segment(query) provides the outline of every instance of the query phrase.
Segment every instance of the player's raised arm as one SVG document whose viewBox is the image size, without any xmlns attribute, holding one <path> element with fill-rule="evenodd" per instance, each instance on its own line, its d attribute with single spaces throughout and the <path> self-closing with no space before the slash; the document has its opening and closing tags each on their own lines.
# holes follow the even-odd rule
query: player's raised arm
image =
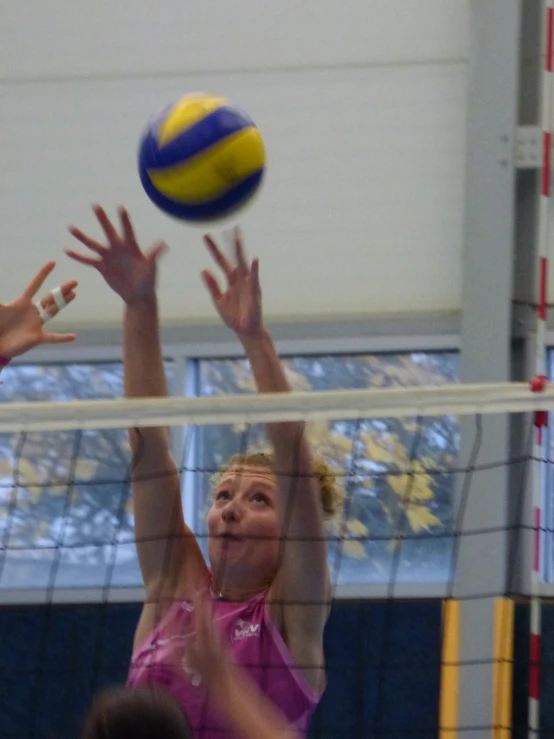
<svg viewBox="0 0 554 739">
<path fill-rule="evenodd" d="M 56 265 L 52 259 L 46 263 L 33 278 L 23 292 L 15 299 L 8 303 L 0 303 L 0 371 L 14 358 L 41 344 L 48 343 L 65 343 L 75 340 L 75 334 L 45 332 L 45 324 L 53 318 L 69 303 L 76 297 L 77 280 L 70 280 L 55 288 L 48 294 L 37 300 L 36 295 Z"/>
<path fill-rule="evenodd" d="M 277 479 L 277 509 L 281 519 L 284 544 L 281 566 L 271 589 L 272 599 L 282 603 L 283 630 L 288 634 L 288 645 L 299 664 L 314 664 L 316 671 L 307 675 L 315 688 L 319 687 L 323 659 L 321 638 L 329 610 L 330 590 L 322 499 L 322 487 L 315 473 L 313 461 L 303 422 L 268 423 L 267 431 L 274 450 L 274 463 Z M 285 372 L 270 335 L 263 323 L 257 259 L 250 263 L 246 261 L 239 233 L 234 233 L 235 260 L 231 262 L 208 235 L 205 240 L 209 250 L 226 277 L 226 289 L 221 290 L 213 274 L 205 270 L 203 276 L 216 308 L 226 325 L 236 332 L 250 362 L 258 391 L 264 393 L 291 391 Z"/>
<path fill-rule="evenodd" d="M 174 591 L 195 587 L 197 579 L 205 577 L 205 563 L 195 538 L 184 522 L 181 499 L 178 469 L 171 455 L 168 428 L 131 429 L 130 438 L 133 457 L 133 482 L 135 525 L 138 555 L 148 600 L 173 597 Z M 126 397 L 165 397 L 168 393 L 160 339 L 156 285 L 157 260 L 168 247 L 160 241 L 143 252 L 138 244 L 127 210 L 119 208 L 120 227 L 116 228 L 100 206 L 95 206 L 94 211 L 105 236 L 105 242 L 99 242 L 72 226 L 69 231 L 96 256 L 66 249 L 68 256 L 81 263 L 95 268 L 125 303 L 123 335 L 124 387 Z M 137 639 L 152 626 L 148 623 L 140 626 Z"/>
</svg>

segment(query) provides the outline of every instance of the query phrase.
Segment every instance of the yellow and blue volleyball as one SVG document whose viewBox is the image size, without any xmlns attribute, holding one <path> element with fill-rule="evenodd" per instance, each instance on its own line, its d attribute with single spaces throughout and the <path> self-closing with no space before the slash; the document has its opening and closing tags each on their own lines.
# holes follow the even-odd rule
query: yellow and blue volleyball
<svg viewBox="0 0 554 739">
<path fill-rule="evenodd" d="M 251 118 L 243 111 L 230 104 L 225 98 L 201 94 L 192 94 L 185 97 L 161 111 L 151 122 L 141 140 L 139 151 L 139 171 L 142 184 L 148 196 L 162 210 L 172 216 L 186 221 L 205 222 L 227 217 L 245 205 L 257 191 L 263 180 L 265 168 L 265 149 L 262 136 Z"/>
</svg>

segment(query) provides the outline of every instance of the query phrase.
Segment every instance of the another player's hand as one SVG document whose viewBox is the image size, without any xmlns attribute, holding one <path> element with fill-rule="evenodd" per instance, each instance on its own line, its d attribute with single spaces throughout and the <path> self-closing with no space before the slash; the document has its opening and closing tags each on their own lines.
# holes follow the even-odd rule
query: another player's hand
<svg viewBox="0 0 554 739">
<path fill-rule="evenodd" d="M 106 236 L 106 243 L 100 243 L 73 226 L 69 227 L 70 233 L 85 246 L 97 254 L 97 258 L 67 249 L 66 254 L 74 260 L 97 269 L 111 288 L 128 304 L 136 303 L 154 296 L 156 282 L 157 260 L 168 248 L 164 242 L 157 242 L 144 252 L 140 249 L 127 211 L 123 208 L 118 208 L 121 225 L 120 234 L 101 207 L 97 204 L 92 208 Z"/>
<path fill-rule="evenodd" d="M 210 598 L 207 592 L 201 591 L 194 597 L 194 633 L 189 644 L 187 652 L 187 663 L 195 672 L 199 674 L 211 689 L 219 691 L 225 690 L 227 680 L 231 678 L 232 666 L 227 651 L 223 643 L 222 638 L 213 621 Z"/>
<path fill-rule="evenodd" d="M 45 264 L 31 281 L 22 294 L 10 303 L 0 304 L 0 355 L 7 358 L 11 358 L 22 354 L 38 345 L 45 343 L 60 343 L 74 341 L 75 334 L 63 334 L 49 333 L 44 330 L 45 321 L 57 315 L 60 309 L 56 303 L 53 294 L 49 293 L 40 300 L 43 317 L 41 317 L 34 298 L 48 276 L 55 267 L 55 261 L 50 261 Z M 75 289 L 78 284 L 76 280 L 69 280 L 62 284 L 59 289 L 63 299 L 62 303 L 69 304 L 75 297 Z"/>
<path fill-rule="evenodd" d="M 235 264 L 225 257 L 212 238 L 208 235 L 204 236 L 204 241 L 214 260 L 224 273 L 226 281 L 226 288 L 223 292 L 214 276 L 208 269 L 202 272 L 203 279 L 219 314 L 226 325 L 235 331 L 239 336 L 252 337 L 263 334 L 264 329 L 263 324 L 258 260 L 254 259 L 251 264 L 247 264 L 240 233 L 236 228 L 234 234 Z"/>
</svg>

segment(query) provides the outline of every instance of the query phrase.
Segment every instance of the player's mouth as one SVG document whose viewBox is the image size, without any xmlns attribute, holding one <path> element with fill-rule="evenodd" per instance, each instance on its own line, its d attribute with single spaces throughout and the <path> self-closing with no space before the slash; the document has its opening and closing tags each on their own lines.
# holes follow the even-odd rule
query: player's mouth
<svg viewBox="0 0 554 739">
<path fill-rule="evenodd" d="M 239 542 L 243 540 L 243 538 L 235 534 L 229 533 L 225 533 L 221 535 L 221 538 L 226 541 L 237 542 Z"/>
</svg>

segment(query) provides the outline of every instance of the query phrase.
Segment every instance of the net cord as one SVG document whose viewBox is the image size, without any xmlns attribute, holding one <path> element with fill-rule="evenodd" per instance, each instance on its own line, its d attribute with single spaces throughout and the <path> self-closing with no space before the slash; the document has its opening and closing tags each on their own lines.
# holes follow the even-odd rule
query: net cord
<svg viewBox="0 0 554 739">
<path fill-rule="evenodd" d="M 11 433 L 140 427 L 194 425 L 222 425 L 240 422 L 259 423 L 284 421 L 339 420 L 465 415 L 554 411 L 554 386 L 547 386 L 541 394 L 532 392 L 528 383 L 485 383 L 377 390 L 349 390 L 250 395 L 225 395 L 197 398 L 177 397 L 146 399 L 101 400 L 95 401 L 8 403 L 0 405 L 0 433 Z"/>
</svg>

